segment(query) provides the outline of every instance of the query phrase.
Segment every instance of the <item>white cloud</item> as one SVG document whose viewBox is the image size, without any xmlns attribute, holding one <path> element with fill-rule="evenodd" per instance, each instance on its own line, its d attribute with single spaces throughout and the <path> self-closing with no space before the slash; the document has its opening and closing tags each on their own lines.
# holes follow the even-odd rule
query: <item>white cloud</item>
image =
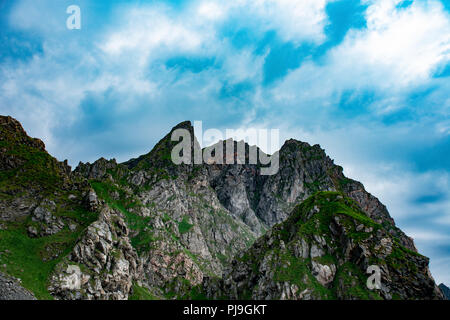
<svg viewBox="0 0 450 320">
<path fill-rule="evenodd" d="M 13 6 L 9 17 L 8 22 L 13 28 L 47 35 L 61 32 L 66 30 L 66 20 L 68 16 L 66 13 L 66 8 L 62 2 L 58 2 L 45 0 L 38 1 L 34 0 L 21 0 L 16 2 Z"/>
<path fill-rule="evenodd" d="M 275 29 L 285 41 L 291 41 L 295 42 L 304 41 L 322 42 L 325 38 L 324 32 L 324 28 L 328 22 L 325 8 L 329 0 L 252 0 L 246 2 L 246 6 L 251 8 L 251 13 L 255 15 L 256 19 L 260 18 L 265 24 L 267 29 Z"/>
<path fill-rule="evenodd" d="M 325 10 L 327 3 L 335 0 L 236 0 L 232 1 L 212 0 L 203 0 L 194 3 L 193 7 L 195 10 L 187 12 L 192 19 L 194 18 L 193 14 L 198 16 L 197 20 L 203 18 L 216 21 L 223 21 L 226 19 L 234 19 L 239 21 L 244 25 L 254 23 L 261 33 L 270 30 L 276 30 L 283 40 L 298 43 L 302 41 L 309 41 L 319 43 L 325 40 L 324 29 L 328 22 L 328 20 Z"/>
<path fill-rule="evenodd" d="M 401 88 L 407 86 L 420 84 L 429 79 L 430 75 L 439 64 L 450 59 L 450 18 L 440 2 L 434 1 L 416 1 L 409 7 L 398 11 L 394 6 L 401 1 L 383 0 L 374 2 L 367 10 L 366 16 L 367 22 L 367 29 L 350 32 L 344 42 L 331 55 L 331 64 L 339 66 L 336 71 L 342 75 L 346 74 L 345 80 L 352 82 L 356 81 L 367 86 L 375 85 L 383 89 Z"/>
<path fill-rule="evenodd" d="M 147 58 L 154 59 L 154 54 L 164 52 L 164 54 L 182 52 L 186 54 L 197 53 L 205 45 L 208 40 L 213 41 L 211 31 L 204 25 L 197 25 L 187 22 L 192 20 L 183 20 L 178 17 L 174 17 L 169 14 L 167 8 L 161 7 L 155 8 L 152 7 L 144 9 L 133 9 L 126 13 L 123 19 L 127 23 L 117 31 L 113 31 L 100 46 L 106 53 L 114 55 L 124 53 L 139 57 L 141 61 L 141 65 L 145 63 Z"/>
<path fill-rule="evenodd" d="M 212 20 L 220 20 L 226 16 L 227 14 L 228 9 L 227 4 L 222 3 L 214 1 L 202 1 L 198 6 L 196 9 L 198 11 L 196 12 L 200 18 L 204 18 Z"/>
<path fill-rule="evenodd" d="M 263 79 L 262 70 L 264 63 L 264 57 L 258 57 L 254 56 L 250 50 L 245 50 L 237 51 L 227 48 L 228 49 L 220 54 L 223 61 L 222 69 L 223 77 L 230 80 L 234 83 L 242 82 L 247 80 L 251 80 L 259 83 Z"/>
<path fill-rule="evenodd" d="M 328 22 L 325 10 L 326 5 L 330 0 L 251 0 L 223 1 L 206 0 L 195 2 L 183 11 L 175 12 L 166 6 L 154 5 L 138 7 L 127 11 L 119 22 L 119 30 L 115 29 L 107 39 L 105 43 L 101 43 L 100 47 L 109 54 L 129 53 L 137 50 L 142 57 L 151 59 L 163 49 L 165 54 L 172 52 L 182 52 L 187 54 L 208 52 L 215 51 L 222 46 L 222 40 L 217 38 L 216 32 L 222 23 L 233 20 L 240 22 L 243 26 L 247 25 L 255 27 L 262 33 L 273 29 L 286 41 L 292 41 L 298 43 L 302 41 L 322 42 L 325 38 L 324 33 L 324 28 Z"/>
<path fill-rule="evenodd" d="M 447 117 L 450 101 L 447 97 L 448 86 L 446 81 L 432 78 L 432 74 L 438 68 L 450 61 L 450 16 L 444 9 L 441 3 L 433 0 L 415 2 L 409 7 L 399 10 L 394 6 L 401 1 L 384 0 L 380 1 L 370 1 L 366 16 L 368 23 L 367 29 L 350 30 L 342 43 L 329 51 L 320 65 L 306 59 L 300 67 L 291 72 L 267 92 L 267 99 L 273 100 L 284 107 L 283 111 L 288 113 L 301 111 L 308 113 L 312 109 L 320 107 L 326 108 L 338 105 L 343 93 L 349 91 L 360 93 L 368 90 L 378 98 L 374 101 L 365 101 L 364 108 L 375 115 L 381 117 L 398 111 L 410 105 L 409 94 L 419 91 L 434 82 L 436 91 L 429 97 L 435 112 L 442 112 L 443 118 Z M 423 108 L 423 105 L 414 105 L 413 108 Z"/>
</svg>

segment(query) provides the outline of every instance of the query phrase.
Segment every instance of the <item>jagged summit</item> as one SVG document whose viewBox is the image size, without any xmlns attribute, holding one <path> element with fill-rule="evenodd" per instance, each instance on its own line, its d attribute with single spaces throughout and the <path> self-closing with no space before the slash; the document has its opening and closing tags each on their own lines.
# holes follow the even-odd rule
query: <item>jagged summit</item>
<svg viewBox="0 0 450 320">
<path fill-rule="evenodd" d="M 19 122 L 11 117 L 0 116 L 0 194 L 6 194 L 12 197 L 33 197 L 33 193 L 52 193 L 69 188 L 72 182 L 69 176 L 72 169 L 68 166 L 67 161 L 60 162 L 45 151 L 45 144 L 39 139 L 29 137 Z M 8 217 L 13 220 L 15 216 L 21 216 L 23 212 L 27 212 L 26 206 L 17 211 L 9 206 L 0 206 L 0 217 Z M 0 197 L 0 204 L 2 201 L 2 197 Z"/>
<path fill-rule="evenodd" d="M 346 177 L 343 173 L 343 168 L 335 163 L 318 144 L 314 145 L 293 139 L 289 139 L 284 143 L 279 152 L 280 169 L 274 176 L 262 176 L 260 160 L 255 164 L 250 164 L 249 157 L 251 149 L 261 152 L 258 147 L 243 143 L 245 154 L 244 164 L 238 165 L 227 165 L 227 147 L 232 146 L 233 150 L 233 156 L 232 163 L 238 163 L 238 142 L 231 139 L 219 142 L 207 148 L 223 145 L 223 160 L 220 165 L 213 161 L 199 165 L 174 165 L 171 160 L 171 151 L 178 142 L 171 140 L 172 133 L 177 129 L 189 129 L 192 140 L 192 150 L 199 147 L 197 140 L 194 135 L 194 130 L 190 121 L 184 121 L 173 127 L 169 133 L 155 145 L 149 153 L 121 164 L 129 169 L 138 172 L 134 181 L 144 181 L 143 176 L 153 177 L 158 176 L 178 177 L 180 175 L 187 175 L 192 176 L 198 174 L 206 175 L 208 182 L 215 191 L 219 200 L 225 208 L 248 225 L 257 236 L 262 235 L 270 227 L 285 220 L 295 205 L 318 191 L 340 191 L 357 201 L 368 213 L 370 217 L 379 223 L 385 223 L 390 229 L 393 234 L 397 235 L 404 246 L 412 250 L 416 250 L 413 241 L 395 226 L 394 221 L 383 204 L 375 197 L 366 191 L 362 184 Z"/>
<path fill-rule="evenodd" d="M 171 149 L 178 143 L 171 140 L 172 134 L 175 130 L 180 129 L 185 129 L 189 131 L 193 141 L 192 143 L 196 142 L 194 134 L 194 129 L 190 121 L 185 121 L 178 124 L 170 130 L 170 131 L 165 137 L 161 139 L 149 153 L 142 155 L 137 158 L 128 160 L 122 164 L 126 166 L 130 169 L 149 168 L 160 166 L 170 166 L 171 162 Z"/>
<path fill-rule="evenodd" d="M 187 120 L 178 124 L 174 127 L 172 129 L 170 132 L 171 134 L 174 130 L 179 129 L 186 129 L 190 131 L 193 131 L 194 128 L 193 127 L 191 121 Z"/>
<path fill-rule="evenodd" d="M 45 145 L 43 141 L 39 139 L 35 138 L 30 138 L 25 131 L 19 121 L 9 116 L 0 116 L 0 141 L 3 141 L 4 144 L 8 143 L 13 143 L 17 145 L 22 144 L 38 149 L 45 152 Z"/>
<path fill-rule="evenodd" d="M 150 152 L 122 163 L 130 169 L 134 169 L 137 167 L 145 167 L 147 168 L 158 165 L 157 163 L 169 160 L 171 150 L 179 141 L 172 141 L 171 138 L 174 131 L 178 129 L 184 129 L 188 130 L 191 136 L 192 144 L 192 151 L 195 148 L 200 148 L 197 138 L 194 133 L 194 128 L 192 125 L 191 121 L 187 120 L 180 123 L 173 127 L 155 146 Z M 257 146 L 251 146 L 243 140 L 237 141 L 232 138 L 225 140 L 221 140 L 211 146 L 203 147 L 201 152 L 203 152 L 207 149 L 213 149 L 218 146 L 223 145 L 223 159 L 222 164 L 226 165 L 229 161 L 227 162 L 226 154 L 229 147 L 233 148 L 232 154 L 234 155 L 233 164 L 238 162 L 237 155 L 239 148 L 243 148 L 245 153 L 244 160 L 246 165 L 250 163 L 249 158 L 250 151 L 256 151 L 256 154 L 262 153 L 263 155 L 268 156 Z M 317 145 L 311 147 L 308 143 L 299 141 L 294 139 L 291 139 L 286 141 L 280 151 L 291 147 L 318 149 L 322 150 L 325 156 L 325 152 Z M 256 164 L 260 164 L 259 157 Z"/>
</svg>

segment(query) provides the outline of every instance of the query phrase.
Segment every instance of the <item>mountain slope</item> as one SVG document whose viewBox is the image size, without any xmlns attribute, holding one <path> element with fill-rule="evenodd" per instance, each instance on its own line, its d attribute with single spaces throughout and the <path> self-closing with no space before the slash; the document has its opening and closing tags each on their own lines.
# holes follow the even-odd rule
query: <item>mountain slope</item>
<svg viewBox="0 0 450 320">
<path fill-rule="evenodd" d="M 303 201 L 318 191 L 338 191 L 343 193 L 356 201 L 361 208 L 375 221 L 382 224 L 407 248 L 416 251 L 413 241 L 395 226 L 395 222 L 390 216 L 386 208 L 380 201 L 365 190 L 362 184 L 344 176 L 342 167 L 336 165 L 318 145 L 311 146 L 307 143 L 291 139 L 285 142 L 279 153 L 280 163 L 280 170 L 273 176 L 262 176 L 258 167 L 254 165 L 219 165 L 218 173 L 214 173 L 215 166 L 209 166 L 211 184 L 218 194 L 224 205 L 232 212 L 250 212 L 250 215 L 255 215 L 262 226 L 267 229 L 286 219 L 296 204 Z M 232 203 L 239 204 L 238 208 L 233 208 Z M 250 223 L 249 226 L 255 225 L 257 223 Z M 242 220 L 247 221 L 247 215 Z"/>
<path fill-rule="evenodd" d="M 286 221 L 276 226 L 260 239 L 246 252 L 238 256 L 224 274 L 222 279 L 205 279 L 204 289 L 208 298 L 255 299 L 352 299 L 439 299 L 441 296 L 429 274 L 427 258 L 402 246 L 396 238 L 391 236 L 382 225 L 375 222 L 365 214 L 353 200 L 337 192 L 318 192 L 297 206 Z M 377 265 L 381 270 L 381 290 L 370 290 L 366 285 L 368 277 L 366 271 L 370 265 Z"/>
<path fill-rule="evenodd" d="M 80 164 L 74 172 L 88 179 L 100 198 L 104 199 L 108 205 L 119 210 L 124 216 L 130 228 L 130 236 L 131 242 L 143 262 L 144 277 L 142 282 L 163 297 L 171 297 L 183 294 L 202 282 L 203 276 L 220 276 L 224 266 L 228 264 L 236 253 L 249 247 L 257 237 L 247 225 L 232 215 L 220 202 L 209 183 L 207 169 L 204 165 L 192 166 L 185 165 L 175 166 L 170 159 L 171 150 L 176 143 L 170 141 L 171 133 L 178 128 L 187 128 L 191 133 L 194 144 L 193 129 L 188 121 L 173 128 L 171 132 L 158 143 L 150 153 L 122 164 L 101 159 L 92 164 Z"/>
<path fill-rule="evenodd" d="M 28 137 L 19 122 L 12 118 L 0 116 L 0 271 L 21 279 L 22 285 L 33 292 L 40 299 L 52 299 L 47 289 L 47 282 L 55 266 L 70 250 L 75 244 L 78 237 L 86 227 L 96 219 L 97 214 L 90 211 L 83 200 L 89 190 L 88 181 L 76 179 L 71 176 L 71 170 L 66 163 L 59 162 L 48 154 L 42 141 Z"/>
<path fill-rule="evenodd" d="M 22 279 L 22 285 L 41 299 L 158 299 L 219 297 L 213 290 L 217 290 L 225 297 L 290 298 L 318 298 L 360 299 L 375 298 L 438 298 L 434 281 L 428 272 L 428 259 L 417 253 L 413 241 L 397 228 L 385 207 L 358 182 L 348 179 L 319 146 L 293 140 L 287 141 L 280 151 L 280 171 L 272 176 L 261 176 L 261 163 L 230 165 L 210 161 L 197 165 L 173 165 L 170 154 L 177 142 L 170 141 L 175 129 L 187 129 L 191 136 L 191 147 L 200 150 L 190 122 L 183 122 L 172 129 L 149 153 L 121 164 L 113 160 L 100 159 L 92 163 L 80 163 L 74 171 L 48 154 L 40 140 L 30 138 L 15 119 L 0 116 L 0 271 Z M 385 276 L 387 290 L 379 292 L 369 292 L 364 285 L 366 263 L 379 262 L 389 274 Z M 340 208 L 344 213 L 339 237 L 325 224 L 341 212 L 333 212 L 332 208 Z M 316 201 L 318 208 L 324 208 L 307 219 L 299 213 Z M 279 266 L 290 262 L 295 267 L 274 277 Z M 241 142 L 228 141 L 218 143 L 232 146 L 235 157 Z M 315 243 L 313 253 L 298 245 L 303 239 L 308 245 Z M 246 159 L 254 148 L 244 144 Z M 364 259 L 354 259 L 364 247 Z M 358 230 L 345 229 L 353 223 Z M 340 244 L 341 237 L 349 241 Z M 350 282 L 356 289 L 349 289 Z"/>
</svg>

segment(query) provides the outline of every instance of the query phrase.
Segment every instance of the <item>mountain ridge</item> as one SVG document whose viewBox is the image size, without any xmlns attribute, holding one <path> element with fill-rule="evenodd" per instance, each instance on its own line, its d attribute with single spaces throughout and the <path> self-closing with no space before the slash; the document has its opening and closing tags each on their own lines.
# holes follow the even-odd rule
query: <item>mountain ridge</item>
<svg viewBox="0 0 450 320">
<path fill-rule="evenodd" d="M 410 290 L 399 291 L 400 298 L 440 298 L 428 269 L 428 259 L 416 260 L 414 241 L 396 227 L 385 206 L 359 183 L 344 176 L 342 167 L 336 165 L 318 145 L 313 146 L 293 139 L 286 141 L 280 151 L 280 171 L 272 176 L 260 176 L 260 165 L 247 164 L 229 165 L 224 164 L 174 165 L 170 160 L 170 152 L 176 142 L 170 140 L 171 133 L 178 128 L 188 129 L 192 138 L 191 148 L 199 148 L 191 123 L 187 121 L 175 126 L 149 153 L 122 163 L 102 158 L 92 163 L 80 163 L 72 172 L 65 162 L 59 162 L 45 152 L 45 145 L 29 137 L 17 121 L 9 117 L 0 117 L 1 148 L 0 166 L 8 169 L 0 177 L 0 208 L 7 213 L 0 216 L 0 260 L 6 267 L 4 272 L 25 278 L 23 284 L 39 298 L 75 299 L 180 298 L 201 298 L 212 297 L 207 285 L 216 286 L 218 280 L 233 274 L 230 270 L 240 254 L 249 250 L 286 220 L 296 208 L 319 192 L 336 192 L 356 205 L 365 216 L 383 230 L 385 238 L 370 234 L 374 240 L 393 239 L 408 252 L 408 259 L 401 262 L 414 267 L 404 269 L 404 276 L 411 276 L 428 290 L 422 291 L 411 281 L 402 285 Z M 20 264 L 30 247 L 35 248 L 36 255 L 21 268 Z M 350 297 L 335 295 L 323 296 L 310 293 L 308 297 L 345 299 Z M 276 295 L 272 298 L 304 298 L 291 290 L 291 294 Z M 283 279 L 282 284 L 292 286 L 298 279 Z M 393 294 L 377 295 L 385 299 L 393 299 Z M 374 298 L 368 294 L 350 298 Z M 22 248 L 12 244 L 18 240 L 23 244 Z M 321 282 L 319 291 L 328 290 Z M 281 282 L 272 278 L 266 283 Z M 44 183 L 51 176 L 50 183 Z M 33 278 L 42 280 L 33 282 Z"/>
</svg>

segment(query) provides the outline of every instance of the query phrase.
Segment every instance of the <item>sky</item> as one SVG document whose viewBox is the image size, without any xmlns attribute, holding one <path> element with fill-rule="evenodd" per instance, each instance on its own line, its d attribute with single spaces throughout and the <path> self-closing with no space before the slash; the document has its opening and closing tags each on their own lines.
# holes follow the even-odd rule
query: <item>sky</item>
<svg viewBox="0 0 450 320">
<path fill-rule="evenodd" d="M 60 160 L 68 159 L 71 166 L 105 157 L 123 161 L 147 152 L 175 125 L 183 120 L 203 121 L 203 128 L 260 128 L 279 129 L 281 140 L 292 138 L 321 145 L 349 177 L 360 181 L 386 205 L 400 228 L 413 237 L 420 252 L 431 258 L 431 271 L 437 282 L 450 282 L 450 0 L 229 0 L 116 1 L 98 0 L 0 0 L 0 114 L 13 116 L 19 120 L 30 135 L 43 139 L 49 152 Z M 81 30 L 68 30 L 66 8 L 77 4 L 81 11 Z"/>
</svg>

